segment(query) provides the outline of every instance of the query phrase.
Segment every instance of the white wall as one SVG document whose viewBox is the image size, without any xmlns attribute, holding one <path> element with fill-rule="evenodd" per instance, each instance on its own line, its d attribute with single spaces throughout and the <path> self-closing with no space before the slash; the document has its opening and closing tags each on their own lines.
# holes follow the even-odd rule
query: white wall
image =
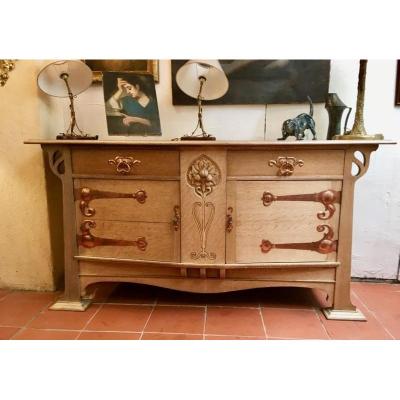
<svg viewBox="0 0 400 400">
<path fill-rule="evenodd" d="M 370 168 L 366 175 L 358 181 L 356 185 L 354 219 L 353 263 L 352 274 L 356 277 L 396 278 L 399 260 L 400 246 L 400 155 L 399 145 L 381 147 L 372 156 Z M 396 70 L 397 61 L 393 60 L 389 61 L 370 61 L 368 65 L 366 87 L 365 110 L 365 125 L 368 133 L 383 133 L 386 139 L 400 140 L 400 107 L 394 107 L 394 97 Z M 355 95 L 351 87 L 351 82 L 357 82 L 358 67 L 357 63 L 350 61 L 333 62 L 331 77 L 330 90 L 338 92 L 346 104 L 355 104 Z"/>
<path fill-rule="evenodd" d="M 399 181 L 400 158 L 399 145 L 394 146 L 382 146 L 372 158 L 369 172 L 357 183 L 355 198 L 353 255 L 353 276 L 384 278 L 391 279 L 396 278 L 400 248 L 400 186 Z M 264 105 L 204 106 L 205 129 L 220 139 L 235 140 L 274 140 L 279 136 L 282 122 L 286 119 L 308 110 L 308 105 Z M 383 133 L 387 139 L 400 140 L 400 107 L 394 107 L 394 98 L 396 63 L 395 59 L 384 61 L 370 61 L 368 65 L 365 106 L 365 125 L 369 133 Z M 196 108 L 192 106 L 172 106 L 170 62 L 169 60 L 160 60 L 160 83 L 156 86 L 163 134 L 162 139 L 170 139 L 191 132 L 196 122 Z M 117 140 L 124 137 L 108 137 L 101 86 L 94 86 L 78 97 L 76 108 L 78 121 L 82 128 L 89 133 L 99 134 L 101 139 Z M 330 92 L 337 92 L 344 103 L 355 108 L 358 74 L 358 61 L 331 61 Z M 46 129 L 47 138 L 54 137 L 54 127 L 61 131 L 68 122 L 68 109 L 57 100 L 57 105 L 53 100 L 54 114 L 52 129 Z M 323 104 L 317 104 L 313 110 L 319 139 L 325 139 L 328 123 L 328 117 Z M 60 109 L 64 111 L 64 121 L 57 116 L 61 116 Z M 355 111 L 348 122 L 351 128 Z"/>
</svg>

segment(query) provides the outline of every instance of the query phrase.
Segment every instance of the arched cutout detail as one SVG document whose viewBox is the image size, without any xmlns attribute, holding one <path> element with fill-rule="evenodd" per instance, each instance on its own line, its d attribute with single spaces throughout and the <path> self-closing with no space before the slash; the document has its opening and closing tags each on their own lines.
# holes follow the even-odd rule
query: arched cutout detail
<svg viewBox="0 0 400 400">
<path fill-rule="evenodd" d="M 357 150 L 352 155 L 351 174 L 355 179 L 359 179 L 361 177 L 367 172 L 369 165 L 370 155 L 371 151 Z"/>
<path fill-rule="evenodd" d="M 360 161 L 364 166 L 365 164 L 365 156 L 363 152 L 362 154 L 362 152 L 358 150 L 354 152 L 354 157 Z"/>
<path fill-rule="evenodd" d="M 61 176 L 65 174 L 65 165 L 64 161 L 63 152 L 57 149 L 49 152 L 49 161 L 50 167 L 53 173 L 57 176 L 61 178 Z"/>
<path fill-rule="evenodd" d="M 232 292 L 250 289 L 276 287 L 299 287 L 313 289 L 320 289 L 329 296 L 329 301 L 333 299 L 334 291 L 334 285 L 329 283 L 301 281 L 295 282 L 267 280 L 263 281 L 238 281 L 233 289 L 232 283 L 223 279 L 196 279 L 197 285 L 193 286 L 193 279 L 171 278 L 167 279 L 163 278 L 133 277 L 106 277 L 83 276 L 80 278 L 81 292 L 83 296 L 90 292 L 86 290 L 92 285 L 100 282 L 127 283 L 132 283 L 148 285 L 180 291 L 194 293 L 217 293 Z"/>
</svg>

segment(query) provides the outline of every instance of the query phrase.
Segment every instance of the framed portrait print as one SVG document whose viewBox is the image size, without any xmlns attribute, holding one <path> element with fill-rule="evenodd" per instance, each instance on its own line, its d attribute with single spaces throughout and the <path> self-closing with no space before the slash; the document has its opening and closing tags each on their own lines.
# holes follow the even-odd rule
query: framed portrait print
<svg viewBox="0 0 400 400">
<path fill-rule="evenodd" d="M 395 106 L 400 106 L 400 60 L 397 60 L 397 65 L 396 80 L 395 99 Z"/>
<path fill-rule="evenodd" d="M 103 74 L 105 72 L 145 72 L 153 75 L 154 79 L 154 82 L 159 83 L 159 64 L 158 60 L 84 60 L 85 63 L 92 69 L 93 73 L 93 82 L 102 82 Z"/>
<path fill-rule="evenodd" d="M 146 73 L 120 72 L 103 72 L 103 88 L 105 103 L 107 126 L 109 135 L 143 136 L 154 135 L 161 135 L 161 131 L 159 113 L 155 88 L 153 75 Z"/>
<path fill-rule="evenodd" d="M 217 100 L 208 101 L 207 104 L 284 104 L 303 103 L 307 102 L 307 96 L 311 96 L 313 103 L 324 102 L 329 88 L 330 66 L 330 60 L 243 60 L 218 60 L 229 81 L 229 88 L 226 94 Z M 196 100 L 183 93 L 177 85 L 175 77 L 178 70 L 187 60 L 171 60 L 173 105 L 191 105 L 196 104 Z"/>
</svg>

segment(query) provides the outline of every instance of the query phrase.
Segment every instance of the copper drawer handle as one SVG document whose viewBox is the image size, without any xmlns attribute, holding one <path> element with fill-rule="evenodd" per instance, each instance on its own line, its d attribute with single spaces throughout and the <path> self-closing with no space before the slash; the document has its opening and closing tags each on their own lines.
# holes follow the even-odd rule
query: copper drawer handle
<svg viewBox="0 0 400 400">
<path fill-rule="evenodd" d="M 108 160 L 108 164 L 117 166 L 116 167 L 116 172 L 119 174 L 126 175 L 131 173 L 132 167 L 139 165 L 141 162 L 140 160 L 136 160 L 132 157 L 126 156 L 117 156 L 113 159 Z"/>
<path fill-rule="evenodd" d="M 322 254 L 326 254 L 337 251 L 337 247 L 338 243 L 337 240 L 333 240 L 334 235 L 334 231 L 330 226 L 326 225 L 318 225 L 316 229 L 318 232 L 322 232 L 326 231 L 323 236 L 319 241 L 312 242 L 298 243 L 282 243 L 276 244 L 272 243 L 268 240 L 263 239 L 260 244 L 261 252 L 263 253 L 267 253 L 273 249 L 284 249 L 303 250 L 314 251 Z"/>
<path fill-rule="evenodd" d="M 270 167 L 275 166 L 278 168 L 278 175 L 281 176 L 291 176 L 294 172 L 295 165 L 301 167 L 305 164 L 302 160 L 298 160 L 294 157 L 288 157 L 280 156 L 275 160 L 269 160 L 268 164 Z"/>
<path fill-rule="evenodd" d="M 82 235 L 77 235 L 77 241 L 80 246 L 87 248 L 93 248 L 99 246 L 130 246 L 137 247 L 139 250 L 144 251 L 146 250 L 148 243 L 145 237 L 138 237 L 135 241 L 129 240 L 123 240 L 113 239 L 107 238 L 97 237 L 92 234 L 91 229 L 96 228 L 96 223 L 92 220 L 85 220 L 81 223 L 80 230 Z"/>
<path fill-rule="evenodd" d="M 325 208 L 325 211 L 318 212 L 317 215 L 318 219 L 325 220 L 331 218 L 334 214 L 336 210 L 334 203 L 340 204 L 341 200 L 341 192 L 329 189 L 328 190 L 322 191 L 318 193 L 300 194 L 292 195 L 285 195 L 277 196 L 269 192 L 264 192 L 261 199 L 265 207 L 269 206 L 275 201 L 308 201 L 319 202 L 323 204 Z"/>
<path fill-rule="evenodd" d="M 95 199 L 101 199 L 124 198 L 131 198 L 135 199 L 138 203 L 143 204 L 145 203 L 147 198 L 147 194 L 145 190 L 140 189 L 134 193 L 123 193 L 104 191 L 99 190 L 91 189 L 87 187 L 82 187 L 84 188 L 75 189 L 75 198 L 79 199 L 79 205 L 81 212 L 84 216 L 91 217 L 95 215 L 96 211 L 94 208 L 90 207 L 90 202 Z"/>
<path fill-rule="evenodd" d="M 179 230 L 181 218 L 180 213 L 180 207 L 177 205 L 175 205 L 174 208 L 174 217 L 172 223 L 175 231 L 177 231 Z"/>
<path fill-rule="evenodd" d="M 233 214 L 233 209 L 232 207 L 228 207 L 226 217 L 226 230 L 227 232 L 231 232 L 233 228 L 233 219 L 232 212 Z"/>
</svg>

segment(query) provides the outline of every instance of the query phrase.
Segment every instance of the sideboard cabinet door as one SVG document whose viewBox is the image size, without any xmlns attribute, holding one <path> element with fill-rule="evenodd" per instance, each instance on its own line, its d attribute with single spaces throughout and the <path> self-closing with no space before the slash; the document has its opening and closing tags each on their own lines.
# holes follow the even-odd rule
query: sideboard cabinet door
<svg viewBox="0 0 400 400">
<path fill-rule="evenodd" d="M 163 261 L 180 261 L 179 253 L 180 241 L 180 206 L 179 181 L 124 180 L 116 179 L 111 180 L 103 179 L 74 179 L 74 195 L 75 199 L 78 252 L 80 256 L 136 260 Z"/>
<path fill-rule="evenodd" d="M 335 261 L 337 257 L 338 232 L 342 181 L 232 181 L 228 183 L 227 222 L 227 245 L 227 262 L 247 263 L 274 262 L 290 262 Z"/>
</svg>

